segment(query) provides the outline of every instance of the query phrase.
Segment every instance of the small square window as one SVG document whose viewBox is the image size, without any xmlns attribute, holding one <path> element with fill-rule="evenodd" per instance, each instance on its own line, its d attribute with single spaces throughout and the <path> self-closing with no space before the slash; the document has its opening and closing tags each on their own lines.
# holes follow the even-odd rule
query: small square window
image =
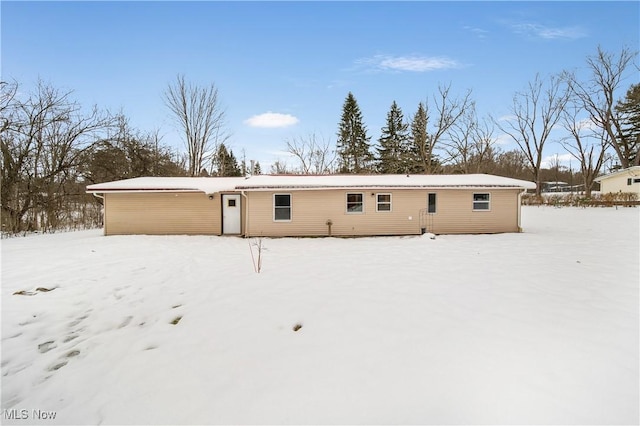
<svg viewBox="0 0 640 426">
<path fill-rule="evenodd" d="M 473 210 L 486 211 L 490 210 L 490 193 L 474 193 L 473 196 Z"/>
<path fill-rule="evenodd" d="M 376 210 L 379 212 L 388 212 L 392 210 L 391 195 L 392 194 L 378 194 L 376 195 L 377 199 Z"/>
<path fill-rule="evenodd" d="M 234 199 L 229 199 L 228 202 L 228 207 L 236 207 L 236 200 Z"/>
<path fill-rule="evenodd" d="M 347 193 L 347 213 L 364 213 L 364 204 L 363 199 L 364 197 L 362 193 Z"/>
</svg>

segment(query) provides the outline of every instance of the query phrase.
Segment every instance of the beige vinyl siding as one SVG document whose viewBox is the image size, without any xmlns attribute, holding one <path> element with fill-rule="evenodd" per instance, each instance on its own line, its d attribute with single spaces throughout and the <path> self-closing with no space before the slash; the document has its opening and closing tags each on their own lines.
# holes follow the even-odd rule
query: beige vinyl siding
<svg viewBox="0 0 640 426">
<path fill-rule="evenodd" d="M 212 201 L 205 193 L 105 193 L 105 218 L 104 222 L 105 235 L 132 234 L 152 234 L 160 235 L 173 234 L 204 235 L 217 235 L 221 233 L 221 197 L 216 193 Z"/>
<path fill-rule="evenodd" d="M 248 192 L 249 219 L 247 226 L 247 236 L 329 236 L 328 220 L 332 221 L 331 232 L 333 236 L 384 235 L 401 235 L 420 234 L 422 228 L 420 211 L 427 208 L 427 193 L 437 193 L 437 213 L 429 217 L 426 224 L 429 232 L 440 233 L 481 233 L 518 232 L 518 190 L 418 190 L 411 190 L 323 190 L 260 192 Z M 291 194 L 291 220 L 286 222 L 277 222 L 273 220 L 273 196 L 275 194 Z M 346 213 L 346 193 L 363 193 L 364 213 Z M 491 194 L 490 211 L 473 211 L 473 192 Z M 376 211 L 376 197 L 378 193 L 392 194 L 391 211 Z"/>
<path fill-rule="evenodd" d="M 634 192 L 640 195 L 640 183 L 634 183 L 633 180 L 640 178 L 640 176 L 632 176 L 629 174 L 623 174 L 604 179 L 600 183 L 601 187 L 599 192 L 603 193 Z M 632 184 L 628 186 L 627 181 L 629 178 L 632 179 Z"/>
<path fill-rule="evenodd" d="M 492 189 L 480 190 L 461 190 L 429 191 L 437 193 L 437 212 L 430 217 L 429 231 L 438 234 L 460 234 L 483 233 L 519 232 L 518 221 L 518 190 Z M 490 193 L 490 211 L 473 211 L 473 193 Z"/>
</svg>

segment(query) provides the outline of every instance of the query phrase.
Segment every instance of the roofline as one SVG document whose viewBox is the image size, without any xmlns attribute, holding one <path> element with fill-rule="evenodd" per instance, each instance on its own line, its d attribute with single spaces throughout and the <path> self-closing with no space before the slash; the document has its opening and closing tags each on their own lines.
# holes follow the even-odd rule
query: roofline
<svg viewBox="0 0 640 426">
<path fill-rule="evenodd" d="M 235 188 L 223 189 L 214 192 L 221 192 L 242 191 L 255 192 L 279 190 L 306 190 L 313 191 L 339 189 L 368 190 L 380 189 L 389 190 L 433 189 L 499 189 L 530 189 L 523 186 L 517 185 L 408 185 L 404 186 L 396 185 L 324 185 L 320 186 L 298 185 L 267 185 L 263 186 L 236 186 Z M 87 189 L 86 193 L 193 193 L 206 193 L 206 191 L 200 189 L 186 188 L 115 188 L 111 189 L 107 188 L 101 189 Z"/>
<path fill-rule="evenodd" d="M 632 166 L 627 168 L 619 170 L 615 172 L 603 175 L 595 178 L 594 180 L 595 182 L 599 182 L 603 180 L 604 179 L 608 179 L 619 175 L 630 174 L 635 177 L 640 175 L 640 166 Z"/>
<path fill-rule="evenodd" d="M 124 193 L 147 192 L 171 192 L 192 193 L 205 192 L 201 190 L 194 188 L 121 188 L 111 189 L 107 188 L 92 190 L 87 187 L 86 193 Z"/>
<path fill-rule="evenodd" d="M 253 186 L 237 186 L 235 190 L 248 191 L 264 191 L 290 189 L 291 190 L 320 190 L 343 189 L 352 189 L 356 190 L 361 189 L 399 189 L 472 189 L 476 188 L 481 189 L 491 188 L 498 189 L 528 189 L 523 186 L 515 185 L 443 185 L 438 185 L 324 185 L 320 186 L 304 185 L 275 185 Z"/>
</svg>

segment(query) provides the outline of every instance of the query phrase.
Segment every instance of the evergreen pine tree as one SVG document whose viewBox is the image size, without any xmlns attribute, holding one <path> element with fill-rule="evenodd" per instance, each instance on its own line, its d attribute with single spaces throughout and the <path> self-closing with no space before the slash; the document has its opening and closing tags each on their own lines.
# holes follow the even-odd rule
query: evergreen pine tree
<svg viewBox="0 0 640 426">
<path fill-rule="evenodd" d="M 363 123 L 361 111 L 353 94 L 349 92 L 344 102 L 342 116 L 339 125 L 337 144 L 337 149 L 340 173 L 366 173 L 371 171 L 372 156 L 369 143 L 370 138 L 366 133 L 366 128 Z"/>
<path fill-rule="evenodd" d="M 241 176 L 241 170 L 238 165 L 237 161 L 232 151 L 228 151 L 225 145 L 222 143 L 219 147 L 215 156 L 214 161 L 217 170 L 216 175 L 222 177 L 237 176 Z"/>
<path fill-rule="evenodd" d="M 629 165 L 640 165 L 640 84 L 633 84 L 627 92 L 624 100 L 618 102 L 615 108 L 616 112 L 620 118 L 620 123 L 621 131 L 618 140 L 619 151 L 627 158 Z"/>
<path fill-rule="evenodd" d="M 260 175 L 261 173 L 261 167 L 259 162 L 256 162 L 254 167 L 253 174 L 256 175 Z"/>
<path fill-rule="evenodd" d="M 226 176 L 234 177 L 238 177 L 242 176 L 242 171 L 238 164 L 237 160 L 232 150 L 229 150 L 229 155 L 227 159 L 227 164 L 225 168 L 227 172 Z"/>
<path fill-rule="evenodd" d="M 411 123 L 410 148 L 409 170 L 413 173 L 431 173 L 433 169 L 437 164 L 437 160 L 433 154 L 429 135 L 427 130 L 428 118 L 427 112 L 424 104 L 420 102 L 416 113 Z"/>
<path fill-rule="evenodd" d="M 394 100 L 387 115 L 387 121 L 386 126 L 382 128 L 379 140 L 377 169 L 379 173 L 386 174 L 393 174 L 408 173 L 412 171 L 409 167 L 409 161 L 410 155 L 409 148 L 409 143 L 408 124 L 404 122 L 404 117 L 401 109 Z"/>
</svg>

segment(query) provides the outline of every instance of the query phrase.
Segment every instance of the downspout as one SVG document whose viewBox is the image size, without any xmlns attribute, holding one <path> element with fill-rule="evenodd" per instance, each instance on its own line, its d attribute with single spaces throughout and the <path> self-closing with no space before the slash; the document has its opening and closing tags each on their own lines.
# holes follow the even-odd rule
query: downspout
<svg viewBox="0 0 640 426">
<path fill-rule="evenodd" d="M 246 201 L 246 207 L 245 212 L 246 210 L 245 221 L 245 228 L 244 237 L 248 239 L 249 221 L 249 216 L 250 218 L 249 211 L 249 201 L 247 195 L 246 195 L 244 190 L 243 190 L 239 192 L 241 193 L 241 195 Z"/>
<path fill-rule="evenodd" d="M 518 232 L 523 232 L 521 225 L 521 205 L 522 207 L 521 201 L 521 197 L 526 193 L 526 189 L 524 189 L 518 193 L 518 203 L 517 222 Z"/>
</svg>

